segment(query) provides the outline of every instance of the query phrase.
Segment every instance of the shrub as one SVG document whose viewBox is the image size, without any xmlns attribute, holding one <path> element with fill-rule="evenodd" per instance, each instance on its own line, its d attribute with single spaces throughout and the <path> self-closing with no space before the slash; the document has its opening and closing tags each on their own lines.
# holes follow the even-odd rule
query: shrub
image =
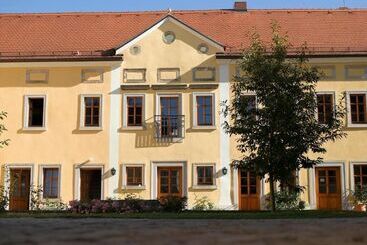
<svg viewBox="0 0 367 245">
<path fill-rule="evenodd" d="M 214 204 L 211 202 L 207 196 L 203 196 L 205 197 L 199 198 L 195 197 L 195 204 L 194 202 L 193 210 L 197 211 L 212 210 L 214 208 Z"/>
<path fill-rule="evenodd" d="M 187 205 L 187 197 L 168 196 L 167 197 L 161 198 L 160 201 L 162 208 L 163 211 L 170 212 L 180 212 L 186 209 Z"/>
<path fill-rule="evenodd" d="M 7 189 L 3 186 L 0 186 L 0 212 L 4 212 L 6 209 L 9 203 L 9 198 Z"/>
<path fill-rule="evenodd" d="M 352 193 L 353 201 L 354 203 L 352 204 L 357 205 L 361 204 L 363 205 L 367 205 L 367 186 L 365 185 L 361 187 L 363 188 L 358 188 L 354 191 Z"/>
<path fill-rule="evenodd" d="M 305 207 L 305 202 L 301 200 L 299 196 L 299 192 L 279 191 L 275 193 L 275 201 L 276 209 L 281 210 L 303 210 Z M 266 207 L 267 209 L 271 209 L 271 198 L 270 194 L 267 194 L 265 198 Z"/>
</svg>

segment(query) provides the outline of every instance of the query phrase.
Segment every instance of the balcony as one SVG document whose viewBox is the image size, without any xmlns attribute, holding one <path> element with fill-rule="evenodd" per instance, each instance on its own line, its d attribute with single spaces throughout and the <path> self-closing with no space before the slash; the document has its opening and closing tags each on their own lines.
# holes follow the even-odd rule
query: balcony
<svg viewBox="0 0 367 245">
<path fill-rule="evenodd" d="M 154 119 L 155 129 L 156 132 L 155 135 L 157 139 L 168 139 L 166 140 L 175 139 L 184 139 L 185 117 L 184 115 L 155 115 Z"/>
</svg>

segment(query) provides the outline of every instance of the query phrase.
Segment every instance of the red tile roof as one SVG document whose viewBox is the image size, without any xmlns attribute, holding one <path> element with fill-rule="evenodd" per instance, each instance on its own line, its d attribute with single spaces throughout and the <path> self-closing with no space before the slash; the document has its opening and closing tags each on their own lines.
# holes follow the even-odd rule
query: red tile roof
<svg viewBox="0 0 367 245">
<path fill-rule="evenodd" d="M 244 12 L 229 10 L 181 11 L 170 12 L 173 16 L 212 39 L 226 46 L 227 52 L 235 52 L 249 45 L 251 35 L 255 30 L 264 40 L 269 41 L 271 36 L 270 24 L 274 19 L 279 23 L 283 31 L 287 33 L 294 47 L 300 47 L 304 42 L 316 52 L 367 52 L 367 10 L 346 9 L 344 10 L 251 10 Z M 57 56 L 63 52 L 82 51 L 98 51 L 112 49 L 129 40 L 145 30 L 167 15 L 167 11 L 157 11 L 155 12 L 101 13 L 61 13 L 39 14 L 0 14 L 0 50 L 1 56 L 33 56 L 41 53 L 53 56 Z"/>
</svg>

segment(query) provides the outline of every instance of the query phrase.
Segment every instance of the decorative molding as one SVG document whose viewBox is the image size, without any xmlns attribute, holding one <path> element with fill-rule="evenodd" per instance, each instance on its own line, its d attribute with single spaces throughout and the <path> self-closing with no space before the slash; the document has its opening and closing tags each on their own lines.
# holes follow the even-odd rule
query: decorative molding
<svg viewBox="0 0 367 245">
<path fill-rule="evenodd" d="M 124 82 L 129 83 L 142 83 L 146 82 L 146 69 L 144 68 L 130 69 L 130 68 L 128 69 L 124 69 L 123 72 L 123 78 Z M 129 78 L 129 76 L 133 76 L 133 78 Z M 137 76 L 138 76 L 138 78 L 134 77 Z"/>
<path fill-rule="evenodd" d="M 82 69 L 81 74 L 81 81 L 84 83 L 103 83 L 104 78 L 103 73 L 104 75 L 104 71 L 103 68 L 96 68 L 92 69 L 92 68 L 90 69 Z M 90 78 L 94 78 L 92 79 L 90 81 Z M 93 79 L 96 78 L 97 78 L 98 76 L 98 79 Z"/>
<path fill-rule="evenodd" d="M 193 71 L 193 81 L 215 81 L 216 79 L 216 68 L 214 67 L 195 67 L 197 68 L 193 68 L 192 73 Z"/>
<path fill-rule="evenodd" d="M 48 83 L 49 79 L 49 71 L 46 69 L 27 69 L 26 74 L 26 83 Z M 36 78 L 33 77 L 36 76 Z M 39 77 L 40 76 L 42 77 Z"/>
</svg>

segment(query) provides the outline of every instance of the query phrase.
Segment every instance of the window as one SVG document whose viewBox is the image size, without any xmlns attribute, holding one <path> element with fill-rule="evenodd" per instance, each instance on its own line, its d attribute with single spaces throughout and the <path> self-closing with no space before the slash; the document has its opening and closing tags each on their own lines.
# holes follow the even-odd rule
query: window
<svg viewBox="0 0 367 245">
<path fill-rule="evenodd" d="M 194 93 L 193 96 L 193 126 L 196 127 L 210 127 L 215 126 L 215 107 L 214 103 L 215 99 L 214 94 L 210 93 Z"/>
<path fill-rule="evenodd" d="M 143 106 L 143 97 L 141 96 L 128 96 L 127 99 L 127 126 L 142 126 Z"/>
<path fill-rule="evenodd" d="M 246 109 L 245 110 L 243 113 L 249 117 L 249 118 L 256 119 L 256 111 L 255 111 L 257 107 L 257 100 L 256 95 L 248 94 L 244 95 L 242 95 L 241 100 L 241 105 L 242 103 L 246 106 L 242 108 Z"/>
<path fill-rule="evenodd" d="M 198 166 L 197 169 L 197 184 L 200 185 L 213 185 L 213 166 Z"/>
<path fill-rule="evenodd" d="M 364 187 L 362 186 L 367 186 L 367 165 L 354 165 L 353 170 L 354 168 L 354 179 L 355 189 L 358 189 Z"/>
<path fill-rule="evenodd" d="M 82 116 L 81 120 L 82 124 L 82 128 L 96 128 L 101 127 L 101 115 L 102 109 L 101 111 L 102 105 L 102 97 L 98 95 L 96 96 L 82 96 Z"/>
<path fill-rule="evenodd" d="M 333 117 L 333 95 L 331 94 L 319 94 L 317 95 L 318 113 L 318 122 L 322 124 L 327 124 Z"/>
<path fill-rule="evenodd" d="M 145 179 L 144 168 L 144 164 L 123 164 L 122 167 L 122 185 L 124 189 L 145 189 L 145 182 L 144 177 Z"/>
<path fill-rule="evenodd" d="M 58 198 L 59 196 L 59 168 L 43 168 L 43 198 Z"/>
<path fill-rule="evenodd" d="M 26 108 L 25 115 L 25 128 L 36 128 L 34 129 L 46 127 L 45 126 L 45 103 L 46 97 L 44 96 L 26 96 L 25 99 L 25 110 Z"/>
<path fill-rule="evenodd" d="M 215 164 L 209 163 L 205 163 L 201 164 L 194 164 L 193 167 L 193 188 L 196 189 L 214 189 L 216 188 L 215 175 Z"/>
<path fill-rule="evenodd" d="M 205 96 L 198 95 L 197 97 L 196 95 L 197 115 L 197 125 L 200 126 L 212 126 L 213 124 L 213 96 L 209 95 L 205 95 Z"/>
<path fill-rule="evenodd" d="M 126 167 L 126 171 L 127 185 L 132 186 L 142 186 L 142 167 Z"/>
<path fill-rule="evenodd" d="M 366 118 L 366 94 L 350 94 L 350 104 L 351 118 L 351 122 L 354 124 L 360 124 L 367 123 Z"/>
</svg>

